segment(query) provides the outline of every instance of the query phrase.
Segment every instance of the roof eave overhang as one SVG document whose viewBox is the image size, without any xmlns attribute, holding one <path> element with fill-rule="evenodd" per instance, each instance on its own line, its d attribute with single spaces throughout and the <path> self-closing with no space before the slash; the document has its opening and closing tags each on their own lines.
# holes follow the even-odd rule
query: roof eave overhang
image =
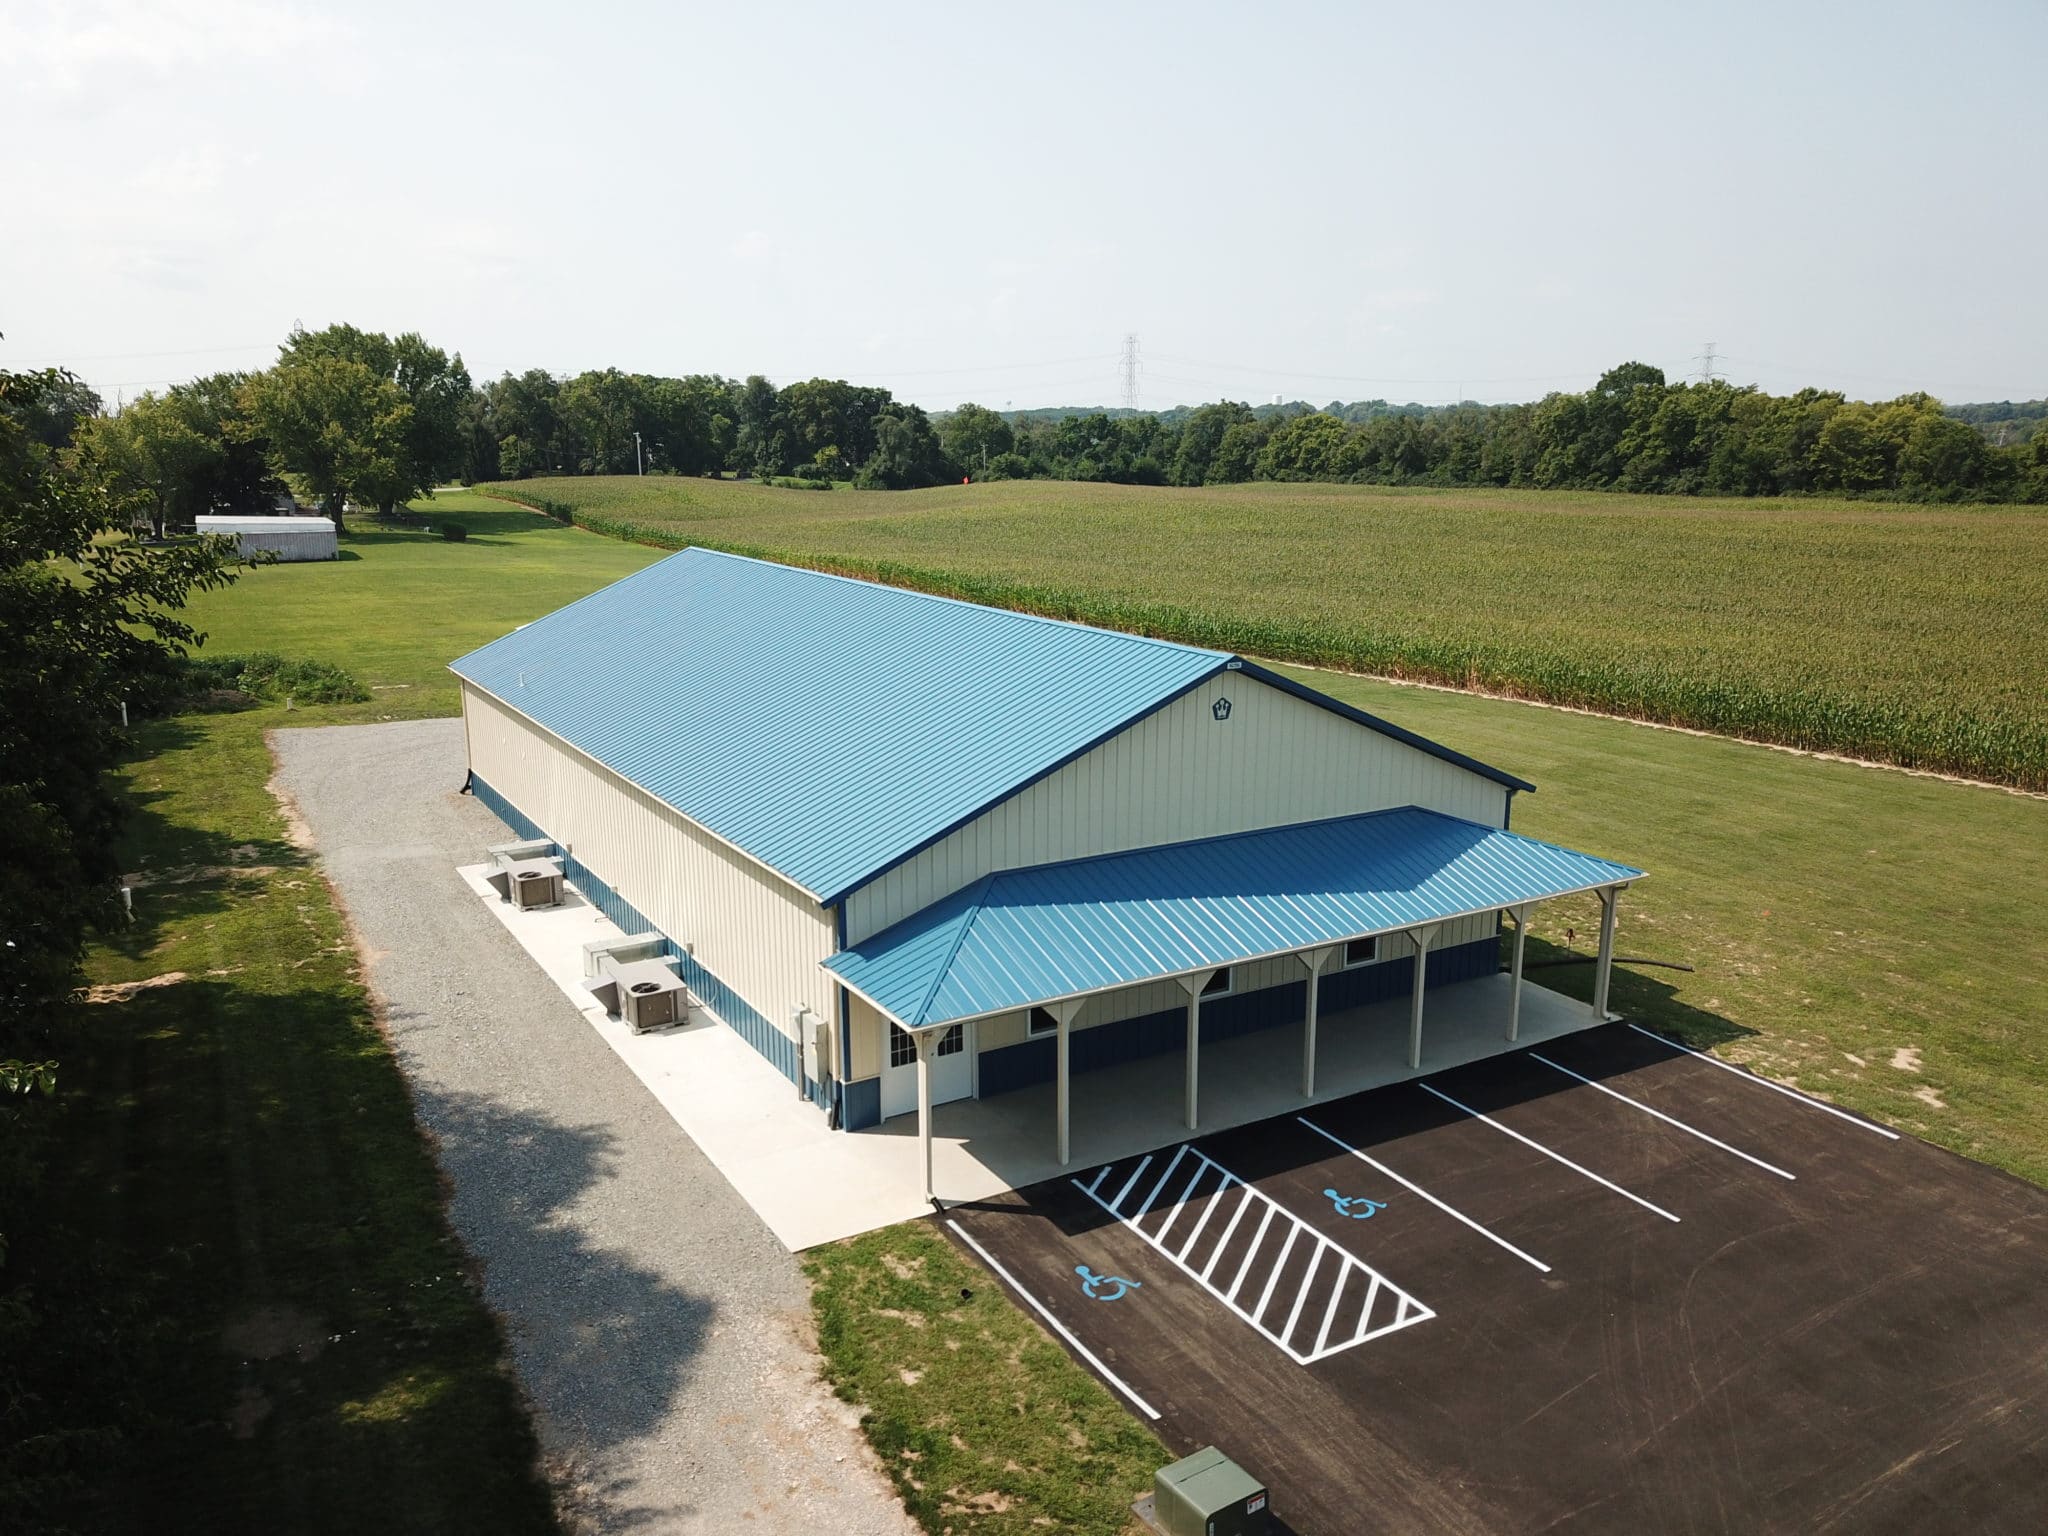
<svg viewBox="0 0 2048 1536">
<path fill-rule="evenodd" d="M 842 985 L 904 1029 L 919 1032 L 988 1019 L 1033 1008 L 1115 992 L 1236 965 L 1248 964 L 1369 938 L 1384 937 L 1493 912 L 1502 912 L 1537 903 L 1612 889 L 1622 890 L 1649 877 L 1640 870 L 1611 879 L 1396 924 L 1336 937 L 1314 939 L 1310 942 L 1204 963 L 1195 967 L 1163 971 L 1096 987 L 1007 1003 L 1000 1007 L 938 1018 L 903 1019 L 830 965 L 830 957 L 818 963 Z M 928 1007 L 943 977 L 942 972 L 927 992 L 920 1014 Z"/>
</svg>

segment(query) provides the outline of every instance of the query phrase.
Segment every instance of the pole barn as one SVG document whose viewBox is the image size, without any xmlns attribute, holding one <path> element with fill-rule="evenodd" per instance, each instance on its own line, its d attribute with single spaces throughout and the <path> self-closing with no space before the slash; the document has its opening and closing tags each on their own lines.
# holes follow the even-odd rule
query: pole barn
<svg viewBox="0 0 2048 1536">
<path fill-rule="evenodd" d="M 1319 1014 L 1405 998 L 1409 1064 L 1428 1058 L 1430 993 L 1500 971 L 1504 913 L 1517 917 L 1512 967 L 1519 1005 L 1522 921 L 1536 902 L 1588 892 L 1603 902 L 1594 998 L 1604 1018 L 1618 894 L 1643 871 L 1509 832 L 1511 801 L 1534 786 L 1240 657 L 691 548 L 458 659 L 471 787 L 520 838 L 552 843 L 572 884 L 626 932 L 657 934 L 695 997 L 850 1132 L 914 1113 L 926 1138 L 927 1194 L 933 1105 L 1054 1083 L 1055 1121 L 1044 1130 L 1066 1160 L 1072 1076 L 1153 1055 L 1180 1054 L 1185 1123 L 1198 1129 L 1203 1092 L 1202 1045 L 1270 1029 L 1276 1051 L 1299 1052 L 1303 1096 L 1314 1096 Z"/>
</svg>

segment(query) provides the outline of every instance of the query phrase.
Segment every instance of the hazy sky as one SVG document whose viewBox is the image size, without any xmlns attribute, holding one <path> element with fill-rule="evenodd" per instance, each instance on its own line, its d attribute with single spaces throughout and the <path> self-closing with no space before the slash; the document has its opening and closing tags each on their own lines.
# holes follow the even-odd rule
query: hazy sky
<svg viewBox="0 0 2048 1536">
<path fill-rule="evenodd" d="M 1712 339 L 1729 377 L 1781 390 L 1812 382 L 1875 398 L 1923 387 L 1952 400 L 2048 395 L 2048 2 L 1729 4 L 860 5 L 190 0 L 1 0 L 0 363 L 68 362 L 107 394 L 268 360 L 294 320 L 424 332 L 483 376 L 529 367 L 849 376 L 929 405 L 1116 403 L 1122 337 L 1139 335 L 1145 406 L 1215 398 L 1529 399 L 1633 357 L 1685 373 Z"/>
</svg>

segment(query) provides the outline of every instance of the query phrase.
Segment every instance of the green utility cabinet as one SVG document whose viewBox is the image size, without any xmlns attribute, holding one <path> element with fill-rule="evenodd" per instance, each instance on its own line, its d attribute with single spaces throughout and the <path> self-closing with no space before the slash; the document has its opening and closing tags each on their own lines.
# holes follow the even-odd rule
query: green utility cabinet
<svg viewBox="0 0 2048 1536">
<path fill-rule="evenodd" d="M 1165 1536 L 1266 1536 L 1270 1529 L 1269 1493 L 1265 1486 L 1217 1449 L 1210 1446 L 1155 1473 L 1152 1522 Z"/>
</svg>

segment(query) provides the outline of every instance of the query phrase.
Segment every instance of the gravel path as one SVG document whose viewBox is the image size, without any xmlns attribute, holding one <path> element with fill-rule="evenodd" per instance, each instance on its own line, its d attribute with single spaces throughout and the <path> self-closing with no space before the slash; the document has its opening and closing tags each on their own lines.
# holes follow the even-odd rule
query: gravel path
<svg viewBox="0 0 2048 1536">
<path fill-rule="evenodd" d="M 459 719 L 273 732 L 281 785 L 300 813 L 368 953 L 368 976 L 451 1184 L 453 1222 L 484 1269 L 486 1297 L 508 1324 L 515 1366 L 538 1410 L 541 1439 L 573 1511 L 592 1530 L 666 1533 L 703 1530 L 903 1536 L 915 1532 L 845 1406 L 818 1382 L 805 1285 L 796 1266 L 746 1204 L 452 872 L 509 835 L 482 805 L 457 793 L 465 768 Z"/>
</svg>

